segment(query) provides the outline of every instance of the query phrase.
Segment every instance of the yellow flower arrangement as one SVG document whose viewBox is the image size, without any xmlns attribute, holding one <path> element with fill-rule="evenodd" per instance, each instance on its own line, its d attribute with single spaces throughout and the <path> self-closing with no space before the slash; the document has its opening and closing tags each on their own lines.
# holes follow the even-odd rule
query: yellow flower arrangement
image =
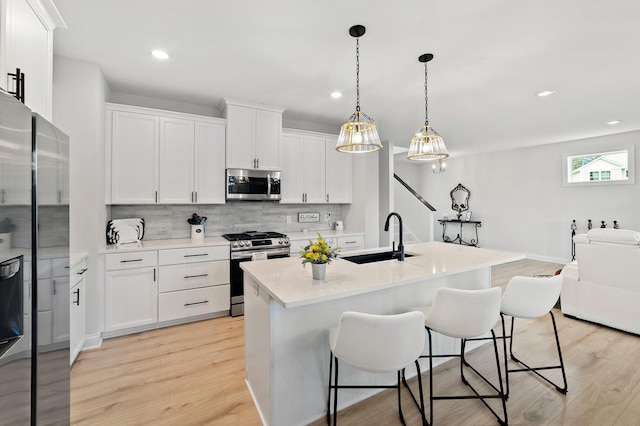
<svg viewBox="0 0 640 426">
<path fill-rule="evenodd" d="M 299 252 L 304 267 L 307 263 L 320 264 L 330 263 L 332 259 L 336 257 L 340 249 L 339 247 L 332 248 L 326 241 L 319 232 L 318 235 L 317 241 L 309 240 L 309 245 Z"/>
</svg>

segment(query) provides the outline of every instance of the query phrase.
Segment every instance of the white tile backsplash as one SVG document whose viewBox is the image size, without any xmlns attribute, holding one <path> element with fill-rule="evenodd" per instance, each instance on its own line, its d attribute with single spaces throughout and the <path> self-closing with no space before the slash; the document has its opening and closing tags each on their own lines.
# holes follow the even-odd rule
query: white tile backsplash
<svg viewBox="0 0 640 426">
<path fill-rule="evenodd" d="M 117 205 L 111 206 L 111 219 L 119 219 L 133 217 L 141 217 L 145 219 L 145 240 L 190 238 L 190 226 L 187 221 L 194 213 L 208 218 L 205 224 L 205 237 L 219 236 L 226 233 L 234 233 L 252 230 L 275 231 L 286 233 L 299 232 L 303 229 L 314 230 L 324 230 L 331 229 L 333 223 L 337 220 L 342 220 L 342 207 L 338 205 L 282 205 L 278 203 L 270 202 L 235 201 L 222 205 Z M 299 212 L 320 212 L 320 222 L 308 223 L 297 223 Z M 330 224 L 324 221 L 325 213 L 331 213 L 331 220 Z M 288 215 L 292 223 L 286 223 Z"/>
</svg>

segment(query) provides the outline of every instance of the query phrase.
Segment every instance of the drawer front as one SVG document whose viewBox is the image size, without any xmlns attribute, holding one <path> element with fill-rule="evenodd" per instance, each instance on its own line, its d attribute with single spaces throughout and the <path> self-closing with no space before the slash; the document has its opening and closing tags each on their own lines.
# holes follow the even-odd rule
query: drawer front
<svg viewBox="0 0 640 426">
<path fill-rule="evenodd" d="M 230 269 L 229 260 L 224 261 L 204 262 L 174 265 L 166 265 L 160 267 L 159 291 L 162 293 L 171 291 L 184 290 L 224 284 L 229 284 L 229 277 Z"/>
<path fill-rule="evenodd" d="M 165 293 L 159 295 L 159 321 L 166 321 L 229 310 L 230 306 L 230 285 L 219 286 Z"/>
<path fill-rule="evenodd" d="M 71 287 L 75 286 L 87 273 L 87 259 L 85 258 L 77 263 L 71 268 L 70 277 L 71 283 Z"/>
<path fill-rule="evenodd" d="M 359 249 L 364 249 L 364 235 L 356 235 L 358 236 L 339 237 L 337 243 L 338 246 L 341 247 L 342 251 L 352 250 Z"/>
<path fill-rule="evenodd" d="M 111 254 L 107 254 L 105 263 L 106 267 L 106 270 L 117 270 L 137 268 L 148 267 L 153 267 L 157 265 L 157 251 L 141 251 L 139 252 L 117 253 Z"/>
<path fill-rule="evenodd" d="M 60 258 L 56 258 L 52 259 L 52 277 L 63 277 L 68 276 L 69 272 L 69 257 L 64 257 Z"/>
<path fill-rule="evenodd" d="M 184 263 L 198 262 L 229 259 L 229 245 L 223 245 L 221 246 L 208 246 L 178 249 L 159 250 L 159 265 L 165 265 Z"/>
</svg>

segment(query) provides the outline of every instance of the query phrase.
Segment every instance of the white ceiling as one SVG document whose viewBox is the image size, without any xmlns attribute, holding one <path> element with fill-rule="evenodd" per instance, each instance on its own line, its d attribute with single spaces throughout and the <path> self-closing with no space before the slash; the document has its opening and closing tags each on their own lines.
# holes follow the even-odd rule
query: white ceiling
<svg viewBox="0 0 640 426">
<path fill-rule="evenodd" d="M 508 0 L 359 0 L 54 0 L 69 29 L 55 30 L 54 54 L 98 64 L 113 91 L 216 107 L 222 96 L 287 108 L 285 118 L 340 126 L 355 109 L 355 39 L 347 35 L 350 25 L 364 24 L 368 31 L 360 40 L 361 110 L 376 120 L 382 139 L 407 147 L 411 136 L 424 124 L 424 67 L 416 58 L 426 52 L 436 56 L 429 64 L 429 122 L 444 138 L 451 155 L 558 142 L 640 129 L 640 3 L 636 0 L 542 0 L 527 2 Z M 164 49 L 172 57 L 163 63 L 149 55 L 152 49 Z M 549 97 L 537 97 L 536 93 L 549 89 L 557 92 Z M 328 95 L 336 89 L 345 93 L 338 101 Z M 622 120 L 615 126 L 604 124 L 611 120 Z"/>
</svg>

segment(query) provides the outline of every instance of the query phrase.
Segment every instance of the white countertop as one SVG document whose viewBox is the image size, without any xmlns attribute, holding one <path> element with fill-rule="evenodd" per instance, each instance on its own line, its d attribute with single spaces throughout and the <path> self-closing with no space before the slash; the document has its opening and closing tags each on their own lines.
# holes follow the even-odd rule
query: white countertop
<svg viewBox="0 0 640 426">
<path fill-rule="evenodd" d="M 526 255 L 516 253 L 438 242 L 430 242 L 410 245 L 405 248 L 405 253 L 412 253 L 416 256 L 406 258 L 404 262 L 393 260 L 362 264 L 356 264 L 339 258 L 332 261 L 327 268 L 327 280 L 317 281 L 312 280 L 311 265 L 303 267 L 298 257 L 241 263 L 241 268 L 248 274 L 274 299 L 285 308 L 292 308 L 346 297 L 448 275 L 523 259 Z"/>
<path fill-rule="evenodd" d="M 99 254 L 127 251 L 138 251 L 163 249 L 186 248 L 205 246 L 229 245 L 229 241 L 222 237 L 211 237 L 200 240 L 190 239 L 191 238 L 183 239 L 151 240 L 143 240 L 137 243 L 132 243 L 112 245 L 106 246 L 99 250 Z"/>
</svg>

